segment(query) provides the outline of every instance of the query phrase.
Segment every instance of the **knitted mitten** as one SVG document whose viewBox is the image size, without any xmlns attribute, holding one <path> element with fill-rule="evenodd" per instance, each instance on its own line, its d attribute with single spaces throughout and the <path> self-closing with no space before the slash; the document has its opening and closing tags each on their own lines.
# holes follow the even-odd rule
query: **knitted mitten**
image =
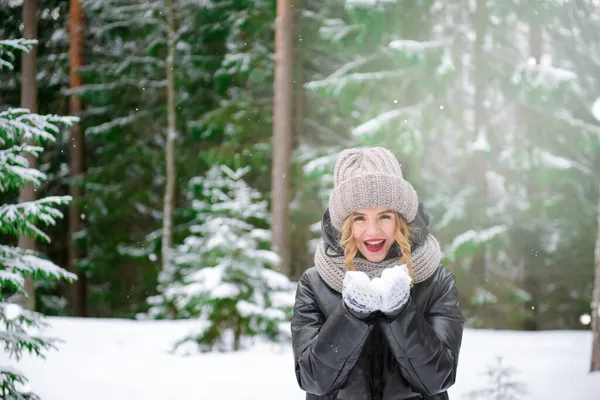
<svg viewBox="0 0 600 400">
<path fill-rule="evenodd" d="M 343 299 L 349 309 L 359 313 L 370 313 L 378 310 L 381 305 L 381 300 L 380 295 L 367 275 L 361 271 L 347 271 L 344 276 L 342 295 Z"/>
<path fill-rule="evenodd" d="M 392 314 L 401 309 L 408 301 L 410 293 L 410 285 L 412 280 L 410 276 L 406 265 L 403 265 L 385 269 L 382 273 L 381 276 L 372 280 L 373 285 L 377 290 L 381 296 L 381 305 L 380 310 L 387 314 Z"/>
</svg>

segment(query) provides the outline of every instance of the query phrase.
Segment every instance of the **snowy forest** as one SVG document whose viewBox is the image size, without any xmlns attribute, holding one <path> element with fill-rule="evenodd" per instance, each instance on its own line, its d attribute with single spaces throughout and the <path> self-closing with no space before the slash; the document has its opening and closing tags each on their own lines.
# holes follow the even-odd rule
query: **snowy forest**
<svg viewBox="0 0 600 400">
<path fill-rule="evenodd" d="M 61 354 L 71 338 L 100 335 L 94 323 L 139 323 L 136 335 L 152 334 L 155 326 L 177 327 L 168 350 L 182 358 L 244 353 L 260 342 L 289 348 L 289 324 L 297 278 L 312 265 L 322 217 L 333 182 L 333 167 L 341 149 L 358 146 L 385 146 L 394 152 L 431 216 L 431 228 L 443 249 L 443 263 L 456 276 L 461 308 L 471 335 L 488 334 L 479 352 L 485 352 L 501 334 L 573 334 L 583 349 L 578 379 L 555 375 L 562 385 L 584 385 L 588 399 L 600 398 L 600 337 L 600 99 L 600 0 L 413 0 L 0 0 L 0 341 L 4 349 L 0 361 L 0 397 L 8 399 L 34 398 L 63 400 L 96 398 L 84 393 L 60 396 L 61 383 L 51 384 L 43 363 L 20 366 L 20 360 Z M 295 386 L 293 363 L 290 354 L 278 364 L 278 374 Z M 536 396 L 493 397 L 467 388 L 473 398 L 567 398 L 541 396 L 531 382 L 524 382 Z M 302 394 L 280 394 L 271 398 L 303 399 Z M 466 378 L 478 372 L 465 363 Z M 70 376 L 53 371 L 55 381 Z M 116 385 L 99 399 L 122 389 Z M 518 368 L 535 364 L 534 356 Z"/>
</svg>

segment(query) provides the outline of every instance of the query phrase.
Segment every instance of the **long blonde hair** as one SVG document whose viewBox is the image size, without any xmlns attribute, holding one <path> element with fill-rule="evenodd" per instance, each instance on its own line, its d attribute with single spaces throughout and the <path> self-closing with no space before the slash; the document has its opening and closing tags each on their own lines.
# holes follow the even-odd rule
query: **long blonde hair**
<svg viewBox="0 0 600 400">
<path fill-rule="evenodd" d="M 396 223 L 395 238 L 400 248 L 402 255 L 400 261 L 401 264 L 406 264 L 409 270 L 411 277 L 413 276 L 413 262 L 411 256 L 411 247 L 409 239 L 410 233 L 408 225 L 402 216 L 396 212 Z M 344 249 L 345 265 L 347 270 L 356 270 L 353 261 L 358 252 L 353 235 L 352 222 L 352 217 L 347 217 L 343 224 L 341 235 L 341 245 Z"/>
</svg>

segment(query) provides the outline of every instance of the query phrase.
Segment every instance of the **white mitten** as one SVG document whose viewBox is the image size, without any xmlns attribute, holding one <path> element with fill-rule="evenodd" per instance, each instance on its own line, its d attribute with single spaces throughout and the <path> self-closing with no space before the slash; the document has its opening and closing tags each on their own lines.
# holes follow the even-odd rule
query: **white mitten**
<svg viewBox="0 0 600 400">
<path fill-rule="evenodd" d="M 384 270 L 380 277 L 373 279 L 372 283 L 378 291 L 381 296 L 381 305 L 380 310 L 387 314 L 392 313 L 402 308 L 408 301 L 410 293 L 410 286 L 412 279 L 409 274 L 406 264 L 401 266 L 396 266 Z"/>
<path fill-rule="evenodd" d="M 347 271 L 344 278 L 343 285 L 342 296 L 344 301 L 349 308 L 357 312 L 366 313 L 374 312 L 380 308 L 381 304 L 381 299 L 379 293 L 367 275 L 361 271 Z"/>
</svg>

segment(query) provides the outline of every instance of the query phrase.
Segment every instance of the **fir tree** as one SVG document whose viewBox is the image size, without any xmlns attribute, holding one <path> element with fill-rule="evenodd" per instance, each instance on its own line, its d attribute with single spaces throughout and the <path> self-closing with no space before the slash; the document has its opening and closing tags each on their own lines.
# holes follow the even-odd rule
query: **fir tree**
<svg viewBox="0 0 600 400">
<path fill-rule="evenodd" d="M 488 377 L 488 383 L 486 387 L 473 390 L 467 393 L 466 398 L 473 400 L 481 399 L 490 400 L 518 400 L 524 398 L 528 393 L 525 384 L 515 380 L 514 376 L 518 371 L 513 368 L 502 365 L 502 356 L 496 358 L 496 364 L 487 366 L 484 374 Z"/>
<path fill-rule="evenodd" d="M 11 359 L 20 360 L 25 353 L 33 354 L 44 357 L 45 351 L 55 347 L 56 339 L 33 335 L 29 333 L 31 329 L 41 329 L 46 326 L 40 314 L 24 309 L 13 301 L 20 296 L 25 296 L 24 279 L 30 276 L 35 280 L 65 279 L 72 282 L 75 276 L 46 259 L 41 255 L 9 245 L 0 245 L 0 283 L 3 289 L 0 304 L 0 322 L 3 333 L 0 337 L 4 350 Z M 0 112 L 0 195 L 30 183 L 37 187 L 46 179 L 46 175 L 38 170 L 30 168 L 23 152 L 38 157 L 42 151 L 44 143 L 54 141 L 59 131 L 58 124 L 70 125 L 77 119 L 70 117 L 44 116 L 30 113 L 24 109 L 10 109 Z M 51 196 L 31 202 L 16 204 L 4 204 L 0 206 L 0 235 L 16 236 L 20 233 L 31 235 L 40 240 L 49 241 L 50 239 L 37 225 L 53 225 L 63 216 L 59 208 L 70 201 L 70 196 Z M 3 399 L 38 399 L 36 395 L 25 388 L 27 380 L 23 374 L 10 366 L 0 366 L 0 394 Z M 25 40 L 1 40 L 0 45 L 0 69 L 5 68 L 13 70 L 14 50 L 28 51 L 37 41 Z"/>
<path fill-rule="evenodd" d="M 160 274 L 160 295 L 149 299 L 153 305 L 148 315 L 158 318 L 199 318 L 200 330 L 181 340 L 180 345 L 187 342 L 198 345 L 201 350 L 238 350 L 244 346 L 244 339 L 261 336 L 277 341 L 283 338 L 279 324 L 287 320 L 292 303 L 293 286 L 286 276 L 270 268 L 277 262 L 277 256 L 270 248 L 269 216 L 267 202 L 263 200 L 261 194 L 246 183 L 243 178 L 249 171 L 248 167 L 234 171 L 225 166 L 213 166 L 204 176 L 191 179 L 189 194 L 192 207 L 190 211 L 193 217 L 189 230 L 190 234 L 174 251 L 172 264 Z"/>
</svg>

